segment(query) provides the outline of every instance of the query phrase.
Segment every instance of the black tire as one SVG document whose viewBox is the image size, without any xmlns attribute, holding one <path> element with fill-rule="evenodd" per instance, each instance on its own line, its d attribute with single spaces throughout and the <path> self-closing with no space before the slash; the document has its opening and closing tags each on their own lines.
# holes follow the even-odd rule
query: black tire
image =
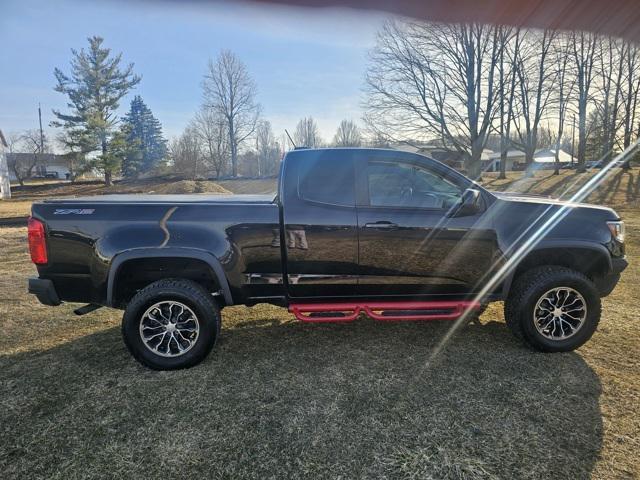
<svg viewBox="0 0 640 480">
<path fill-rule="evenodd" d="M 508 326 L 516 337 L 523 340 L 536 350 L 547 352 L 565 352 L 574 350 L 588 341 L 596 330 L 601 316 L 601 302 L 597 289 L 591 280 L 581 273 L 565 267 L 555 266 L 542 266 L 531 269 L 519 276 L 515 281 L 505 302 L 505 319 Z M 540 333 L 534 323 L 534 313 L 537 301 L 547 292 L 556 287 L 568 287 L 578 292 L 583 298 L 586 303 L 587 311 L 581 327 L 572 336 L 562 339 L 550 339 Z"/>
<path fill-rule="evenodd" d="M 209 353 L 214 346 L 219 335 L 221 322 L 219 307 L 209 292 L 201 286 L 193 281 L 180 279 L 166 279 L 152 283 L 137 293 L 129 303 L 125 311 L 122 322 L 122 333 L 125 345 L 137 361 L 149 368 L 156 370 L 172 370 L 192 367 L 202 361 Z M 197 337 L 193 343 L 185 353 L 170 357 L 152 352 L 151 348 L 147 347 L 141 336 L 140 325 L 146 311 L 155 304 L 163 301 L 178 302 L 191 309 L 196 318 L 199 330 Z"/>
</svg>

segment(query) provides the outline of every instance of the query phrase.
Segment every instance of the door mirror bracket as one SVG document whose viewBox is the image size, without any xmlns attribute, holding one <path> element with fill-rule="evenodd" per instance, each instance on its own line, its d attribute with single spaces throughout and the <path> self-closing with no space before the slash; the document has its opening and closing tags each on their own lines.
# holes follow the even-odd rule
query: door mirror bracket
<svg viewBox="0 0 640 480">
<path fill-rule="evenodd" d="M 449 217 L 461 217 L 473 215 L 477 213 L 481 210 L 481 198 L 480 191 L 476 189 L 470 188 L 463 192 L 462 196 L 459 202 L 454 206 L 449 215 Z"/>
</svg>

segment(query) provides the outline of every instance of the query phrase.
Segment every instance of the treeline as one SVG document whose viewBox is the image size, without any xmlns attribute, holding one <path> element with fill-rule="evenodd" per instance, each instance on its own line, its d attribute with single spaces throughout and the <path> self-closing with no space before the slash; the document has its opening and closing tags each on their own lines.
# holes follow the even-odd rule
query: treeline
<svg viewBox="0 0 640 480">
<path fill-rule="evenodd" d="M 67 96 L 67 112 L 53 110 L 55 118 L 50 125 L 61 129 L 55 140 L 64 153 L 56 158 L 56 163 L 63 157 L 71 179 L 88 172 L 102 172 L 106 184 L 111 184 L 114 174 L 135 177 L 164 165 L 167 157 L 167 143 L 163 136 L 161 125 L 139 95 L 131 101 L 129 110 L 121 119 L 118 115 L 120 102 L 142 79 L 133 73 L 133 64 L 122 65 L 121 54 L 112 55 L 110 49 L 103 47 L 103 38 L 95 36 L 88 39 L 89 49 L 73 50 L 69 74 L 58 68 L 54 70 L 56 82 L 55 90 Z M 9 155 L 9 167 L 19 182 L 32 176 L 37 167 L 47 167 L 47 159 L 52 151 L 50 140 L 41 129 L 9 134 L 9 153 L 27 153 L 27 155 Z"/>
<path fill-rule="evenodd" d="M 121 100 L 141 81 L 141 77 L 133 73 L 133 64 L 121 65 L 121 54 L 112 55 L 110 49 L 103 47 L 103 38 L 95 36 L 88 39 L 89 49 L 72 50 L 71 69 L 69 75 L 56 67 L 54 73 L 56 80 L 55 90 L 67 96 L 68 112 L 53 111 L 56 120 L 51 125 L 62 129 L 57 141 L 63 146 L 72 177 L 90 171 L 103 172 L 106 185 L 111 185 L 114 175 L 122 174 L 135 177 L 154 168 L 166 158 L 167 148 L 160 123 L 153 115 L 140 96 L 134 97 L 127 114 L 121 119 L 117 113 Z"/>
<path fill-rule="evenodd" d="M 544 31 L 475 24 L 444 24 L 389 20 L 378 34 L 376 46 L 372 49 L 365 78 L 364 133 L 353 120 L 342 120 L 332 139 L 322 139 L 317 123 L 311 116 L 300 119 L 290 135 L 276 134 L 257 100 L 257 87 L 243 62 L 232 51 L 222 51 L 216 59 L 210 60 L 202 81 L 202 104 L 180 136 L 167 143 L 160 124 L 141 97 L 135 96 L 126 115 L 118 117 L 120 103 L 141 81 L 131 65 L 123 63 L 121 54 L 112 54 L 100 37 L 89 38 L 89 49 L 73 50 L 69 73 L 55 69 L 56 91 L 67 96 L 67 112 L 55 111 L 52 125 L 62 130 L 57 140 L 62 145 L 74 175 L 88 171 L 101 171 L 108 184 L 116 174 L 134 178 L 142 174 L 173 172 L 189 178 L 210 178 L 275 175 L 283 152 L 293 146 L 385 146 L 397 141 L 429 141 L 432 145 L 458 152 L 465 160 L 467 174 L 479 176 L 483 150 L 488 146 L 502 153 L 501 169 L 505 169 L 508 149 L 515 148 L 523 151 L 528 165 L 539 148 L 565 149 L 576 156 L 579 171 L 586 169 L 586 160 L 610 159 L 640 136 L 640 47 L 620 39 L 581 32 Z M 31 131 L 23 133 L 20 140 L 28 151 L 43 153 L 49 148 L 47 139 Z M 32 171 L 33 164 L 22 169 Z"/>
<path fill-rule="evenodd" d="M 244 176 L 268 176 L 277 174 L 282 153 L 291 147 L 290 142 L 284 135 L 276 136 L 270 122 L 262 116 L 262 109 L 256 98 L 256 85 L 242 61 L 230 51 L 222 51 L 215 60 L 210 60 L 202 82 L 202 104 L 181 135 L 169 142 L 164 138 L 161 125 L 140 96 L 135 96 L 126 115 L 118 117 L 119 102 L 140 83 L 141 77 L 135 74 L 133 64 L 123 65 L 122 54 L 114 54 L 103 46 L 103 39 L 96 36 L 88 39 L 88 49 L 73 50 L 69 74 L 55 68 L 56 90 L 68 98 L 68 111 L 53 111 L 56 118 L 50 125 L 61 129 L 56 141 L 64 150 L 72 178 L 87 172 L 102 172 L 106 184 L 111 184 L 114 176 L 135 177 L 148 174 L 173 173 L 188 178 L 214 178 Z M 342 146 L 360 146 L 363 140 L 358 126 L 352 120 L 344 120 L 338 127 L 332 142 L 326 142 L 321 137 L 315 120 L 309 116 L 299 121 L 293 133 L 295 145 L 314 147 L 329 145 Z M 35 166 L 39 154 L 49 150 L 48 140 L 38 141 L 36 132 L 29 131 L 20 136 L 24 145 L 34 151 L 34 165 L 22 165 L 27 177 Z"/>
<path fill-rule="evenodd" d="M 256 85 L 242 61 L 232 51 L 222 51 L 215 61 L 210 60 L 202 84 L 202 105 L 181 135 L 170 142 L 169 153 L 170 163 L 174 170 L 193 178 L 200 177 L 216 178 L 241 176 L 268 176 L 277 174 L 282 153 L 293 145 L 285 134 L 276 135 L 270 122 L 262 116 L 262 109 L 256 98 Z M 310 116 L 300 120 L 292 134 L 293 143 L 298 146 L 314 147 L 327 146 L 360 146 L 363 141 L 359 127 L 351 120 L 343 120 L 338 127 L 332 142 L 327 142 L 321 137 L 316 121 Z"/>
<path fill-rule="evenodd" d="M 584 171 L 586 159 L 611 159 L 613 154 L 627 148 L 640 134 L 638 95 L 640 84 L 640 49 L 635 45 L 620 39 L 581 32 L 542 31 L 475 24 L 461 25 L 389 21 L 379 33 L 376 46 L 371 53 L 366 79 L 366 121 L 369 127 L 382 135 L 394 138 L 429 139 L 464 155 L 468 173 L 479 176 L 481 154 L 490 138 L 499 137 L 503 169 L 507 150 L 516 147 L 524 152 L 529 165 L 536 151 L 541 145 L 541 137 L 551 133 L 550 146 L 558 150 L 562 144 L 569 144 L 577 156 L 578 170 Z"/>
</svg>

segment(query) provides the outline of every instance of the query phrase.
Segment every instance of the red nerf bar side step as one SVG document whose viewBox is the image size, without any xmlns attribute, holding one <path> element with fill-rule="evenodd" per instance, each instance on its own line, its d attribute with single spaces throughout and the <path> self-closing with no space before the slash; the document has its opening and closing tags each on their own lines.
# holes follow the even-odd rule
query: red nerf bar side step
<svg viewBox="0 0 640 480">
<path fill-rule="evenodd" d="M 328 322 L 337 323 L 354 321 L 360 313 L 364 313 L 371 318 L 381 321 L 424 320 L 454 320 L 460 317 L 466 309 L 475 310 L 480 309 L 480 303 L 471 301 L 443 301 L 421 302 L 407 302 L 325 303 L 301 304 L 291 304 L 288 309 L 299 321 L 315 323 Z"/>
</svg>

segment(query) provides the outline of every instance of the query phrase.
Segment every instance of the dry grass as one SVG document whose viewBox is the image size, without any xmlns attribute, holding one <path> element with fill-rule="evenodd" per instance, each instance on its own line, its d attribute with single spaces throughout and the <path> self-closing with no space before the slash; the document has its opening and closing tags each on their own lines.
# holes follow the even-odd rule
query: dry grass
<svg viewBox="0 0 640 480">
<path fill-rule="evenodd" d="M 30 214 L 32 201 L 30 200 L 0 200 L 0 218 L 22 217 L 26 216 Z"/>
<path fill-rule="evenodd" d="M 218 183 L 225 188 L 236 194 L 268 194 L 275 193 L 277 189 L 277 184 L 278 180 L 275 178 L 268 178 L 264 179 L 253 179 L 245 180 L 241 179 L 233 180 L 227 180 L 219 181 Z"/>
<path fill-rule="evenodd" d="M 159 478 L 396 478 L 421 479 L 550 478 L 637 478 L 640 474 L 640 323 L 637 304 L 640 266 L 635 259 L 640 251 L 640 211 L 635 204 L 615 202 L 629 224 L 629 252 L 632 262 L 615 292 L 605 300 L 602 326 L 590 342 L 575 353 L 549 355 L 532 352 L 513 339 L 503 322 L 500 304 L 490 306 L 479 325 L 466 326 L 433 365 L 424 364 L 450 325 L 446 322 L 380 324 L 365 320 L 349 325 L 308 325 L 297 323 L 283 309 L 262 305 L 253 308 L 235 307 L 224 310 L 223 335 L 214 353 L 200 366 L 180 372 L 152 372 L 137 365 L 124 349 L 119 332 L 120 312 L 105 309 L 83 317 L 73 317 L 71 306 L 43 307 L 25 293 L 25 279 L 34 273 L 26 252 L 24 228 L 0 228 L 1 271 L 0 284 L 0 467 L 3 478 Z M 624 177 L 610 199 L 626 199 Z M 553 180 L 540 175 L 535 191 L 550 187 Z"/>
</svg>

